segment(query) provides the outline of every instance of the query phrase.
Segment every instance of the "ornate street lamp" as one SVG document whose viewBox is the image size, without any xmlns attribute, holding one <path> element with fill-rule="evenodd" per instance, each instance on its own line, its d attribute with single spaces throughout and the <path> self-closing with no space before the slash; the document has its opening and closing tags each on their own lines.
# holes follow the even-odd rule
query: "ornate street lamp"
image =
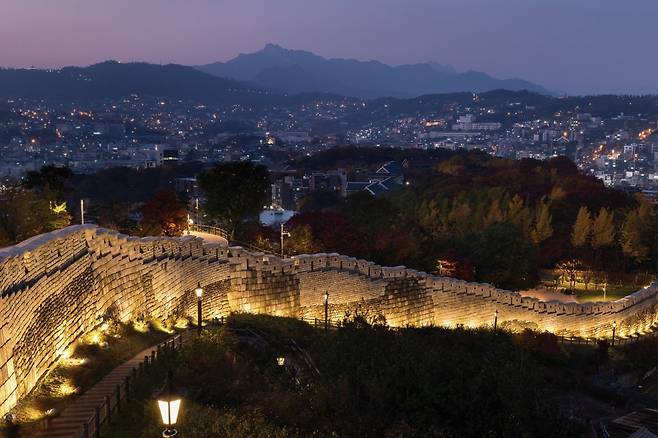
<svg viewBox="0 0 658 438">
<path fill-rule="evenodd" d="M 494 320 L 494 324 L 493 329 L 495 333 L 497 329 L 497 325 L 498 313 L 499 313 L 497 309 L 495 311 Z"/>
<path fill-rule="evenodd" d="M 328 291 L 325 291 L 324 296 L 323 294 L 324 304 L 325 324 L 325 331 L 328 331 L 328 310 L 329 296 Z"/>
<path fill-rule="evenodd" d="M 197 299 L 197 306 L 198 314 L 197 325 L 198 333 L 199 337 L 201 335 L 202 327 L 202 298 L 204 290 L 203 289 L 198 281 L 197 288 L 196 287 L 195 292 Z"/>
<path fill-rule="evenodd" d="M 170 438 L 176 436 L 178 432 L 174 427 L 177 421 L 181 406 L 182 400 L 182 394 L 174 389 L 173 384 L 173 371 L 169 369 L 167 377 L 167 382 L 159 394 L 157 399 L 159 410 L 161 415 L 162 421 L 166 428 L 162 434 L 162 438 Z"/>
</svg>

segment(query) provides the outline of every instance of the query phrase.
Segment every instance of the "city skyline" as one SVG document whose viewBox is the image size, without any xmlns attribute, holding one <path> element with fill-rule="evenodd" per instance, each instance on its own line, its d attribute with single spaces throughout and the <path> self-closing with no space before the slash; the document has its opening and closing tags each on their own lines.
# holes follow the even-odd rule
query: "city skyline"
<svg viewBox="0 0 658 438">
<path fill-rule="evenodd" d="M 393 65 L 431 61 L 453 65 L 458 71 L 479 70 L 500 78 L 516 77 L 535 82 L 555 91 L 573 94 L 602 93 L 658 93 L 653 77 L 658 67 L 658 60 L 650 55 L 658 30 L 651 27 L 651 19 L 658 11 L 658 4 L 645 0 L 636 1 L 633 8 L 611 1 L 555 2 L 507 0 L 504 5 L 478 0 L 468 2 L 412 0 L 403 4 L 387 0 L 375 2 L 366 0 L 356 3 L 340 0 L 325 4 L 286 0 L 272 4 L 263 0 L 251 0 L 247 2 L 198 0 L 191 5 L 169 1 L 147 0 L 134 4 L 125 0 L 102 3 L 62 0 L 55 5 L 43 0 L 8 1 L 0 25 L 0 65 L 7 67 L 30 67 L 49 68 L 70 65 L 87 65 L 109 59 L 192 65 L 228 60 L 240 54 L 257 51 L 269 42 L 289 48 L 307 50 L 329 58 L 373 59 Z"/>
</svg>

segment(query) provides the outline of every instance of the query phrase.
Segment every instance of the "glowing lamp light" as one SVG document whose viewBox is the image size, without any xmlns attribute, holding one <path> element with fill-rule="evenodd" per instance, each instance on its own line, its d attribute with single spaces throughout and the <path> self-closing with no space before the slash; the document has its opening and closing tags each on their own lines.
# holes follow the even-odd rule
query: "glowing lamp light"
<svg viewBox="0 0 658 438">
<path fill-rule="evenodd" d="M 163 438 L 176 436 L 178 432 L 173 426 L 176 424 L 182 403 L 182 394 L 176 391 L 173 386 L 173 371 L 169 370 L 166 384 L 160 393 L 157 398 L 158 407 L 161 415 L 162 421 L 166 428 L 163 432 Z"/>
<path fill-rule="evenodd" d="M 323 296 L 323 299 L 325 304 L 328 303 L 329 296 L 328 292 L 325 292 Z"/>
<path fill-rule="evenodd" d="M 277 362 L 278 366 L 284 366 L 285 364 L 285 357 L 281 356 L 282 357 L 277 357 Z"/>
<path fill-rule="evenodd" d="M 197 286 L 195 289 L 195 293 L 198 299 L 201 299 L 203 295 L 204 290 L 203 289 L 200 284 L 200 282 L 198 282 Z"/>
</svg>

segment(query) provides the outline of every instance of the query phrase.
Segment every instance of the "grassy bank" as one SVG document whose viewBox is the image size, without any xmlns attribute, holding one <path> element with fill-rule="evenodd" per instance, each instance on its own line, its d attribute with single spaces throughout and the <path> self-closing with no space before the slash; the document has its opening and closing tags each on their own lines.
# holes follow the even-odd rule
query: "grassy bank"
<svg viewBox="0 0 658 438">
<path fill-rule="evenodd" d="M 565 418 L 556 401 L 560 389 L 553 379 L 564 376 L 567 386 L 578 385 L 578 380 L 564 364 L 569 354 L 551 337 L 515 336 L 482 330 L 449 330 L 438 328 L 391 330 L 382 326 L 372 326 L 358 319 L 328 333 L 292 319 L 245 315 L 235 315 L 228 320 L 227 326 L 206 331 L 201 339 L 187 346 L 166 364 L 161 364 L 151 380 L 141 382 L 133 406 L 106 430 L 106 436 L 137 437 L 157 436 L 163 429 L 152 394 L 163 385 L 166 367 L 175 370 L 177 384 L 187 389 L 177 428 L 187 437 L 355 437 L 498 436 L 577 436 L 582 433 L 581 426 Z M 284 367 L 277 364 L 278 357 L 286 358 Z"/>
</svg>

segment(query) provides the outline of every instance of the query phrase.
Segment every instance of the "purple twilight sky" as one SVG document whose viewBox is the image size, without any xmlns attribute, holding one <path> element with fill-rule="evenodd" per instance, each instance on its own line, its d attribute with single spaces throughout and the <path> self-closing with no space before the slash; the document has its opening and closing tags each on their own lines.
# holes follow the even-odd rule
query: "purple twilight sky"
<svg viewBox="0 0 658 438">
<path fill-rule="evenodd" d="M 460 71 L 471 69 L 483 71 L 498 77 L 519 77 L 539 83 L 551 89 L 573 93 L 629 93 L 658 92 L 658 27 L 655 23 L 658 12 L 658 0 L 227 0 L 0 0 L 0 66 L 21 67 L 58 67 L 66 65 L 86 65 L 108 59 L 189 64 L 199 64 L 227 60 L 242 52 L 254 52 L 270 42 L 289 48 L 308 50 L 327 57 L 347 57 L 365 60 L 374 59 L 393 64 L 433 61 L 452 64 Z"/>
</svg>

